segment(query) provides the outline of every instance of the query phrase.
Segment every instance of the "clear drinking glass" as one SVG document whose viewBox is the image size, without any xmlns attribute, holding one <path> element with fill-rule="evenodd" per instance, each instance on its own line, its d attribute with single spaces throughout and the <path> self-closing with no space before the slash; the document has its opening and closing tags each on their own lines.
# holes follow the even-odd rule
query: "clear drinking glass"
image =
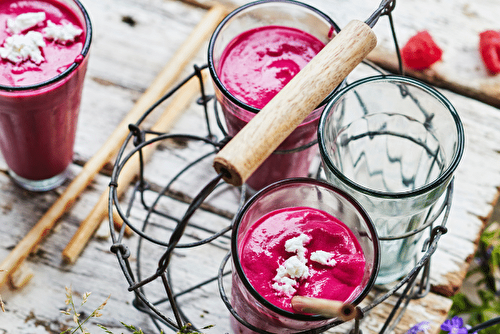
<svg viewBox="0 0 500 334">
<path fill-rule="evenodd" d="M 362 248 L 366 261 L 362 283 L 351 299 L 346 301 L 356 305 L 360 303 L 372 288 L 377 275 L 379 263 L 379 242 L 375 228 L 367 214 L 359 204 L 344 192 L 324 182 L 309 178 L 293 178 L 277 182 L 263 189 L 251 198 L 237 215 L 233 228 L 231 245 L 232 267 L 232 281 L 231 304 L 235 311 L 247 325 L 231 317 L 231 325 L 234 333 L 255 333 L 247 324 L 254 326 L 257 330 L 275 333 L 293 333 L 306 330 L 316 329 L 331 323 L 337 319 L 329 319 L 316 315 L 297 314 L 279 308 L 269 302 L 252 287 L 241 266 L 240 257 L 242 250 L 241 241 L 251 226 L 267 213 L 283 208 L 306 207 L 322 210 L 339 219 L 352 231 Z"/>
<path fill-rule="evenodd" d="M 424 224 L 427 216 L 448 186 L 463 154 L 464 146 L 464 130 L 458 114 L 451 103 L 439 92 L 417 80 L 400 76 L 377 76 L 363 79 L 351 84 L 334 96 L 321 117 L 318 132 L 319 147 L 327 179 L 330 183 L 352 195 L 368 213 L 375 225 L 380 238 L 398 236 L 414 231 Z M 423 231 L 411 236 L 394 240 L 381 240 L 381 263 L 377 284 L 389 283 L 405 275 L 416 263 L 417 245 Z"/>
<path fill-rule="evenodd" d="M 91 40 L 92 30 L 90 19 L 83 5 L 77 0 L 49 0 L 50 3 L 61 4 L 77 17 L 83 27 L 83 37 L 78 42 L 81 52 L 77 54 L 73 63 L 60 65 L 59 74 L 43 82 L 21 86 L 12 86 L 0 85 L 0 148 L 3 156 L 9 168 L 9 173 L 15 182 L 26 189 L 36 191 L 44 191 L 52 189 L 63 183 L 66 177 L 66 170 L 73 158 L 73 149 L 84 79 L 86 71 Z"/>
<path fill-rule="evenodd" d="M 312 35 L 326 44 L 333 38 L 340 29 L 329 17 L 320 11 L 308 5 L 294 1 L 270 1 L 265 0 L 250 3 L 238 8 L 227 16 L 214 31 L 209 44 L 208 53 L 208 62 L 211 76 L 214 83 L 216 97 L 222 109 L 229 135 L 233 136 L 250 121 L 259 110 L 239 100 L 228 91 L 218 74 L 221 57 L 228 44 L 237 36 L 251 29 L 266 26 L 284 26 L 299 29 Z M 265 162 L 261 165 L 247 181 L 248 186 L 256 191 L 274 182 L 285 178 L 307 176 L 312 160 L 318 153 L 316 142 L 316 136 L 319 117 L 330 96 L 303 121 Z"/>
</svg>

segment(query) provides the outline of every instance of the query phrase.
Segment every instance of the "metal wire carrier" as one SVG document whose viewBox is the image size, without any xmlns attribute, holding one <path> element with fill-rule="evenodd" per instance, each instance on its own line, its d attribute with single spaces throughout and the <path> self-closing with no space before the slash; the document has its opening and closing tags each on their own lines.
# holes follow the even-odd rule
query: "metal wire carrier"
<svg viewBox="0 0 500 334">
<path fill-rule="evenodd" d="M 244 325 L 245 321 L 231 307 L 225 288 L 228 283 L 227 277 L 231 270 L 224 269 L 230 256 L 229 243 L 233 217 L 247 199 L 247 186 L 236 187 L 225 184 L 221 174 L 217 175 L 211 167 L 211 157 L 220 150 L 229 139 L 220 118 L 215 99 L 205 93 L 202 71 L 207 67 L 194 66 L 194 72 L 153 105 L 144 114 L 136 123 L 129 126 L 130 132 L 118 154 L 109 185 L 109 217 L 112 240 L 111 251 L 116 254 L 118 262 L 129 285 L 128 290 L 135 294 L 134 307 L 148 315 L 159 331 L 168 328 L 175 332 L 188 333 L 199 329 L 198 323 L 217 326 L 228 321 L 228 311 Z M 361 333 L 362 321 L 369 311 L 389 298 L 396 298 L 396 302 L 380 333 L 387 333 L 396 326 L 411 300 L 424 297 L 430 290 L 430 260 L 437 247 L 439 239 L 447 230 L 445 225 L 450 211 L 453 188 L 453 180 L 439 205 L 420 229 L 390 239 L 405 238 L 428 229 L 428 237 L 424 243 L 423 255 L 415 262 L 415 266 L 407 275 L 391 288 L 376 286 L 372 291 L 374 300 L 368 305 L 358 308 L 358 316 L 347 330 L 350 333 Z M 160 133 L 146 129 L 143 124 L 153 111 L 193 77 L 198 77 L 200 85 L 200 96 L 197 102 L 203 110 L 206 122 L 206 131 L 205 135 Z M 166 144 L 157 153 L 166 154 L 178 167 L 181 160 L 184 167 L 161 181 L 157 176 L 165 174 L 148 170 L 142 151 L 150 145 L 158 142 Z M 123 199 L 118 198 L 117 189 L 121 170 L 133 159 L 139 159 L 140 170 L 135 185 Z M 195 172 L 204 168 L 212 170 L 214 176 L 199 189 L 200 178 Z M 380 13 L 389 17 L 394 32 L 389 8 L 394 8 L 394 1 L 385 1 Z M 195 146 L 190 152 L 200 152 L 195 156 L 183 157 L 181 147 Z M 184 193 L 191 183 L 198 190 L 197 195 L 191 198 Z M 309 333 L 318 333 L 342 324 L 340 320 Z M 218 140 L 212 129 L 214 120 L 223 138 Z M 126 232 L 129 227 L 138 238 L 125 239 Z M 115 220 L 123 220 L 124 224 L 116 231 L 114 224 Z M 216 202 L 221 198 L 231 198 L 222 204 Z M 134 256 L 127 242 L 137 249 Z M 363 63 L 383 73 L 370 62 Z M 317 170 L 315 178 L 321 178 L 321 169 Z M 209 112 L 209 104 L 213 104 L 213 114 Z M 312 142 L 302 148 L 307 148 L 316 143 Z M 220 309 L 214 309 L 214 305 L 221 305 Z M 291 152 L 275 152 L 279 154 L 286 154 Z M 196 261 L 190 262 L 191 255 Z"/>
</svg>

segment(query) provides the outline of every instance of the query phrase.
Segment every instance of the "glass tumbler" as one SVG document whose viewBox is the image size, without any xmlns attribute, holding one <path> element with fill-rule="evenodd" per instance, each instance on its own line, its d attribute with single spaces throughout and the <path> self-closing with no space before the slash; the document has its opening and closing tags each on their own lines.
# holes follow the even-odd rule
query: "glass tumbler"
<svg viewBox="0 0 500 334">
<path fill-rule="evenodd" d="M 2 59 L 4 68 L 13 67 L 12 72 L 16 75 L 20 75 L 23 79 L 14 84 L 0 83 L 0 149 L 9 169 L 9 174 L 16 183 L 26 189 L 34 191 L 45 191 L 55 188 L 64 182 L 67 176 L 66 171 L 73 158 L 73 151 L 79 111 L 92 36 L 92 27 L 88 13 L 78 0 L 49 0 L 45 1 L 18 1 L 26 5 L 46 10 L 46 22 L 52 17 L 62 17 L 61 22 L 72 20 L 79 23 L 83 31 L 73 43 L 60 44 L 46 39 L 47 48 L 42 47 L 46 62 L 42 62 L 39 69 L 24 72 L 26 68 L 37 66 L 28 61 L 16 65 Z M 66 60 L 57 53 L 58 49 L 70 50 Z M 45 63 L 58 69 L 57 71 L 45 72 Z M 5 78 L 12 76 L 5 68 L 2 74 Z M 39 77 L 41 73 L 46 73 L 43 80 L 34 79 L 34 75 Z M 49 49 L 49 43 L 57 46 Z M 42 30 L 36 26 L 32 29 Z M 48 25 L 44 21 L 43 26 Z"/>
<path fill-rule="evenodd" d="M 209 43 L 208 52 L 208 61 L 210 73 L 214 84 L 216 98 L 221 107 L 229 135 L 233 136 L 251 120 L 260 109 L 245 103 L 238 99 L 229 91 L 219 75 L 221 60 L 225 50 L 235 38 L 248 31 L 255 28 L 271 26 L 281 26 L 298 29 L 311 35 L 326 45 L 340 29 L 329 17 L 320 11 L 306 4 L 294 1 L 288 1 L 265 0 L 253 2 L 238 8 L 228 15 L 219 25 L 214 32 Z M 319 117 L 332 92 L 287 138 L 269 158 L 259 167 L 247 181 L 247 185 L 253 190 L 257 191 L 274 182 L 286 178 L 308 176 L 310 166 L 314 158 L 318 153 L 316 142 L 316 136 Z"/>
<path fill-rule="evenodd" d="M 321 117 L 318 132 L 319 146 L 327 181 L 352 195 L 368 213 L 375 225 L 381 241 L 381 263 L 377 284 L 390 283 L 405 275 L 416 264 L 417 246 L 423 232 L 411 233 L 423 225 L 432 209 L 448 186 L 463 154 L 464 146 L 464 130 L 458 114 L 453 106 L 441 93 L 417 80 L 400 76 L 377 76 L 365 78 L 349 85 L 333 97 Z M 383 240 L 389 237 L 397 237 L 392 240 Z M 404 235 L 409 237 L 396 238 Z"/>
<path fill-rule="evenodd" d="M 364 273 L 359 286 L 347 301 L 355 305 L 359 304 L 372 288 L 377 275 L 379 263 L 379 241 L 374 225 L 362 207 L 346 193 L 324 182 L 310 178 L 293 178 L 277 182 L 263 189 L 252 197 L 238 213 L 234 224 L 231 243 L 232 275 L 231 306 L 241 319 L 231 318 L 232 333 L 294 333 L 301 331 L 316 329 L 329 325 L 337 319 L 328 319 L 318 315 L 313 315 L 293 313 L 279 308 L 265 299 L 250 283 L 241 265 L 240 256 L 242 252 L 242 241 L 249 230 L 260 218 L 270 212 L 284 208 L 307 207 L 324 211 L 343 222 L 353 233 L 360 245 L 366 259 Z"/>
</svg>

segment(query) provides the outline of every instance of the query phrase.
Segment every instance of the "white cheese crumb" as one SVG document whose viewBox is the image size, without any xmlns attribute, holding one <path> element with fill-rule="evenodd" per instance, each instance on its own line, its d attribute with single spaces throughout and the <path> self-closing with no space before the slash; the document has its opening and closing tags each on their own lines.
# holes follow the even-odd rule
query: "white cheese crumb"
<svg viewBox="0 0 500 334">
<path fill-rule="evenodd" d="M 309 270 L 305 263 L 297 256 L 292 256 L 286 260 L 282 266 L 286 269 L 286 273 L 289 277 L 294 278 L 307 278 L 309 275 Z"/>
<path fill-rule="evenodd" d="M 48 39 L 64 44 L 68 42 L 73 42 L 77 36 L 81 35 L 83 31 L 70 23 L 65 23 L 61 25 L 58 25 L 49 20 L 47 22 L 47 27 L 43 29 L 44 36 Z"/>
<path fill-rule="evenodd" d="M 302 258 L 304 262 L 305 261 L 305 257 L 306 249 L 304 246 L 306 244 L 310 241 L 311 238 L 307 235 L 306 234 L 302 234 L 297 237 L 292 238 L 286 241 L 285 245 L 285 249 L 287 252 L 296 253 L 301 260 Z"/>
<path fill-rule="evenodd" d="M 296 291 L 297 290 L 293 287 L 297 285 L 296 281 L 292 279 L 287 277 L 283 277 L 280 281 L 273 284 L 272 287 L 281 294 L 287 295 L 288 296 L 292 296 Z"/>
<path fill-rule="evenodd" d="M 29 59 L 33 62 L 38 65 L 45 60 L 41 53 L 40 47 L 46 46 L 42 34 L 34 31 L 30 31 L 25 35 L 13 35 L 6 38 L 3 47 L 0 47 L 0 57 L 8 60 L 16 64 Z"/>
<path fill-rule="evenodd" d="M 295 291 L 294 286 L 298 285 L 297 279 L 304 278 L 308 277 L 309 273 L 308 267 L 297 256 L 293 256 L 288 259 L 281 265 L 277 268 L 277 273 L 273 280 L 277 282 L 273 284 L 273 288 L 279 292 L 288 296 L 292 296 Z"/>
<path fill-rule="evenodd" d="M 302 233 L 300 236 L 289 239 L 285 243 L 285 249 L 287 252 L 296 253 L 297 255 L 292 256 L 286 260 L 283 264 L 278 266 L 276 276 L 272 279 L 276 282 L 271 286 L 279 293 L 291 297 L 297 290 L 293 287 L 298 284 L 298 280 L 309 277 L 309 269 L 306 264 L 308 260 L 305 258 L 306 248 L 303 246 L 310 241 L 310 237 Z"/>
<path fill-rule="evenodd" d="M 313 261 L 329 266 L 333 266 L 337 263 L 335 259 L 333 259 L 334 255 L 333 253 L 329 253 L 324 251 L 319 251 L 313 252 L 310 257 L 310 260 Z"/>
<path fill-rule="evenodd" d="M 45 12 L 38 12 L 34 13 L 24 13 L 19 15 L 14 19 L 8 18 L 7 22 L 7 26 L 8 30 L 14 34 L 18 34 L 26 30 L 35 26 L 39 23 L 44 21 L 46 18 Z"/>
<path fill-rule="evenodd" d="M 305 263 L 306 259 L 302 260 L 297 256 L 292 256 L 286 260 L 283 264 L 278 267 L 276 276 L 272 279 L 277 282 L 273 284 L 273 288 L 279 292 L 283 293 L 290 296 L 296 291 L 293 286 L 297 285 L 297 280 L 309 277 L 309 269 Z"/>
</svg>

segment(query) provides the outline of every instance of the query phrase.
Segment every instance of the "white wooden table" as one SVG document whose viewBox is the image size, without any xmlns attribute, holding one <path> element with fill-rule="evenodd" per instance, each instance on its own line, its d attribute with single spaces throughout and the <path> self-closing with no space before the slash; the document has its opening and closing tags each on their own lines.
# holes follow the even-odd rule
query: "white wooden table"
<svg viewBox="0 0 500 334">
<path fill-rule="evenodd" d="M 403 333 L 416 322 L 430 320 L 435 334 L 451 307 L 450 296 L 458 291 L 476 250 L 480 232 L 489 218 L 499 195 L 500 173 L 500 76 L 492 77 L 487 75 L 477 53 L 478 32 L 488 29 L 499 29 L 500 3 L 495 0 L 435 2 L 431 0 L 413 1 L 399 0 L 393 13 L 400 45 L 419 30 L 428 29 L 444 51 L 443 61 L 424 72 L 411 74 L 439 85 L 439 89 L 456 107 L 464 124 L 466 136 L 465 154 L 456 174 L 452 209 L 447 225 L 449 232 L 440 239 L 438 249 L 432 258 L 431 275 L 432 291 L 425 298 L 411 302 L 395 332 Z M 71 178 L 59 189 L 45 193 L 33 193 L 20 189 L 8 177 L 5 163 L 0 157 L 0 259 L 5 258 L 51 206 L 87 162 L 98 150 L 183 43 L 215 1 L 126 0 L 82 0 L 91 15 L 94 26 L 94 36 L 78 127 Z M 76 296 L 88 291 L 93 293 L 82 311 L 88 314 L 110 295 L 102 317 L 92 320 L 86 325 L 92 334 L 103 332 L 96 324 L 101 324 L 114 332 L 125 331 L 120 322 L 142 328 L 145 333 L 158 332 L 148 316 L 138 311 L 131 305 L 134 298 L 110 248 L 111 243 L 106 225 L 96 233 L 74 265 L 63 263 L 61 252 L 108 186 L 113 163 L 109 163 L 65 213 L 37 249 L 24 263 L 35 274 L 30 282 L 21 289 L 4 288 L 0 291 L 6 310 L 0 314 L 0 333 L 58 333 L 72 325 L 72 319 L 60 313 L 65 307 L 65 286 L 72 286 Z M 178 250 L 172 260 L 172 274 L 176 279 L 175 289 L 188 287 L 216 274 L 229 245 L 227 238 L 221 238 L 213 245 L 205 246 L 199 250 Z M 216 283 L 212 283 L 192 295 L 183 296 L 180 300 L 196 326 L 216 325 L 206 333 L 229 333 L 229 314 L 219 297 Z M 161 144 L 148 165 L 148 174 L 153 190 L 157 190 L 190 158 L 198 154 L 204 147 L 167 141 Z M 373 0 L 310 0 L 306 2 L 328 13 L 342 27 L 352 19 L 366 19 L 379 3 Z M 238 189 L 229 189 L 210 199 L 211 210 L 202 212 L 194 221 L 219 228 L 229 224 L 238 207 Z M 395 57 L 387 19 L 383 17 L 374 29 L 379 39 L 379 46 L 368 58 L 387 68 L 394 68 Z M 202 134 L 206 132 L 202 109 L 193 100 L 170 132 Z M 186 195 L 193 196 L 213 173 L 209 162 L 194 169 L 177 189 Z M 363 323 L 364 333 L 378 333 L 395 301 L 391 299 L 373 309 Z M 191 72 L 192 66 L 206 64 L 206 42 L 184 70 L 183 75 Z M 176 200 L 170 200 L 164 205 L 180 216 L 186 209 L 186 205 Z M 135 250 L 139 238 L 135 235 L 125 241 L 132 251 L 131 262 L 135 262 Z M 154 267 L 160 254 L 151 252 L 143 261 Z M 361 65 L 352 75 L 352 79 L 369 74 Z M 243 4 L 243 0 L 224 1 L 228 9 Z M 202 232 L 189 231 L 189 238 L 203 237 Z M 330 333 L 346 333 L 343 327 L 331 329 Z M 134 216 L 131 220 L 140 221 L 144 216 Z M 209 94 L 213 91 L 208 81 L 206 87 Z M 148 194 L 148 200 L 154 199 L 154 191 Z"/>
</svg>

